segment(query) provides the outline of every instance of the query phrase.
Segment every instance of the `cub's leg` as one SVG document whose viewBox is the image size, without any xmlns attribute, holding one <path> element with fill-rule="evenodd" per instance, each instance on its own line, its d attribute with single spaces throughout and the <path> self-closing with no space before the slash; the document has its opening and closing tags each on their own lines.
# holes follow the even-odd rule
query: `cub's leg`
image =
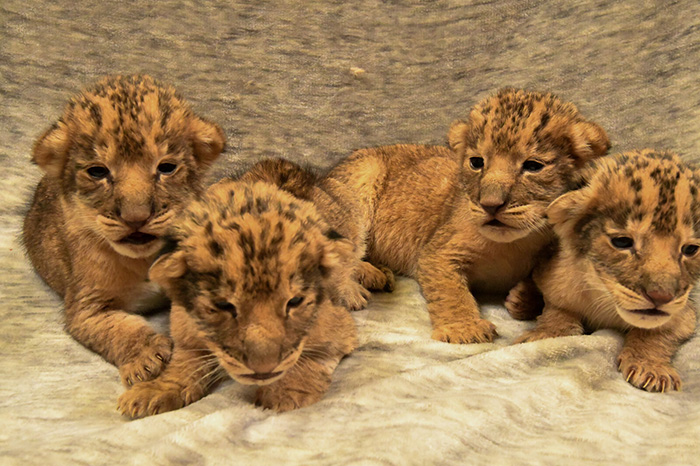
<svg viewBox="0 0 700 466">
<path fill-rule="evenodd" d="M 173 342 L 168 336 L 156 333 L 141 316 L 134 315 L 121 310 L 109 309 L 110 303 L 103 298 L 86 293 L 77 295 L 74 299 L 69 292 L 66 296 L 66 330 L 80 343 L 99 354 L 109 362 L 118 367 L 122 383 L 127 386 L 156 377 L 170 360 Z"/>
<path fill-rule="evenodd" d="M 461 258 L 458 251 L 448 246 L 424 254 L 419 258 L 416 278 L 422 289 L 423 294 L 426 300 L 433 327 L 432 338 L 436 340 L 452 343 L 482 343 L 492 341 L 497 335 L 495 327 L 492 323 L 480 317 L 478 304 L 468 288 L 467 280 L 459 265 Z"/>
<path fill-rule="evenodd" d="M 627 333 L 622 351 L 618 357 L 618 368 L 627 382 L 638 388 L 652 392 L 663 392 L 667 390 L 680 390 L 682 386 L 681 378 L 671 364 L 671 359 L 678 349 L 681 343 L 690 337 L 694 330 L 696 317 L 694 312 L 688 308 L 677 318 L 677 322 L 662 330 L 634 328 Z"/>
<path fill-rule="evenodd" d="M 118 410 L 124 415 L 134 418 L 157 414 L 178 409 L 197 401 L 207 394 L 214 384 L 220 380 L 224 373 L 215 355 L 206 350 L 193 350 L 176 347 L 171 362 L 157 379 L 135 385 L 122 394 L 118 401 Z"/>
<path fill-rule="evenodd" d="M 370 290 L 377 290 L 391 292 L 394 290 L 395 282 L 394 275 L 392 271 L 386 267 L 382 266 L 377 267 L 366 261 L 362 261 L 356 272 L 357 279 L 362 286 Z"/>
<path fill-rule="evenodd" d="M 517 320 L 532 320 L 542 313 L 544 305 L 544 301 L 541 293 L 534 282 L 531 277 L 528 277 L 514 286 L 509 292 L 505 301 L 505 306 L 511 316 Z"/>
<path fill-rule="evenodd" d="M 582 335 L 584 331 L 583 324 L 580 317 L 561 309 L 549 306 L 546 306 L 541 314 L 537 319 L 537 326 L 532 330 L 526 332 L 515 340 L 514 344 L 529 342 L 550 338 L 569 336 Z"/>
</svg>

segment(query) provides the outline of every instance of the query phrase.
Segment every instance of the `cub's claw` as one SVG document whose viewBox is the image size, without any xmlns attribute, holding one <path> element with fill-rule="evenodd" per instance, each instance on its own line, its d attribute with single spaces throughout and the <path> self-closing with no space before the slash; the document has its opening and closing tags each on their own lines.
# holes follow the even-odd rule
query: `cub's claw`
<svg viewBox="0 0 700 466">
<path fill-rule="evenodd" d="M 161 334 L 153 334 L 147 341 L 135 358 L 126 363 L 119 366 L 120 376 L 123 384 L 129 387 L 139 383 L 154 379 L 165 367 L 170 358 L 173 344 L 170 338 Z"/>
<path fill-rule="evenodd" d="M 118 400 L 118 410 L 124 415 L 133 419 L 174 410 L 183 407 L 184 403 L 178 387 L 169 385 L 163 385 L 156 381 L 142 383 L 134 386 L 122 394 Z"/>
<path fill-rule="evenodd" d="M 680 376 L 674 368 L 668 364 L 644 360 L 630 356 L 624 356 L 620 355 L 618 368 L 627 382 L 636 387 L 651 392 L 659 392 L 663 393 L 668 390 L 682 391 L 682 381 Z"/>
<path fill-rule="evenodd" d="M 484 319 L 480 319 L 476 321 L 465 323 L 454 323 L 435 327 L 432 333 L 432 338 L 439 341 L 457 344 L 482 343 L 492 342 L 494 338 L 498 336 L 495 325 L 489 321 Z"/>
</svg>

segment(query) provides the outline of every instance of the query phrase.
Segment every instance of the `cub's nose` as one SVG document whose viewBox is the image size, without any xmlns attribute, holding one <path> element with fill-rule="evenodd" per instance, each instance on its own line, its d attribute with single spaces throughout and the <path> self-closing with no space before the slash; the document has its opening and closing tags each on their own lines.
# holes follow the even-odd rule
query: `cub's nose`
<svg viewBox="0 0 700 466">
<path fill-rule="evenodd" d="M 135 207 L 117 209 L 116 213 L 120 218 L 124 224 L 134 230 L 138 230 L 147 224 L 153 213 L 150 207 L 146 206 L 141 206 Z"/>
<path fill-rule="evenodd" d="M 480 204 L 483 210 L 491 216 L 495 216 L 498 212 L 498 211 L 502 209 L 505 204 L 506 203 L 499 200 L 485 200 L 480 200 Z"/>
<path fill-rule="evenodd" d="M 674 297 L 672 293 L 664 290 L 647 290 L 646 293 L 647 298 L 656 306 L 658 307 L 668 303 L 673 300 Z"/>
</svg>

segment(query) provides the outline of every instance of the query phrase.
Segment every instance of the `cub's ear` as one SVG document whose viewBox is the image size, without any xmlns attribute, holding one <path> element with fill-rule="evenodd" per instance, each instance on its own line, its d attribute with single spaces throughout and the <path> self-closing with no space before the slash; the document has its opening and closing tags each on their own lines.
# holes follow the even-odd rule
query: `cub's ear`
<svg viewBox="0 0 700 466">
<path fill-rule="evenodd" d="M 461 163 L 465 157 L 465 151 L 467 147 L 476 147 L 480 133 L 483 129 L 485 119 L 482 113 L 477 110 L 472 110 L 467 121 L 463 120 L 457 120 L 453 122 L 448 132 L 448 142 L 450 147 L 457 156 Z"/>
<path fill-rule="evenodd" d="M 48 175 L 54 178 L 59 178 L 63 172 L 68 156 L 68 152 L 70 148 L 70 139 L 67 127 L 63 123 L 59 121 L 41 135 L 34 145 L 32 155 L 32 160 Z"/>
<path fill-rule="evenodd" d="M 584 121 L 570 122 L 572 121 L 559 117 L 553 117 L 551 122 L 548 126 L 550 136 L 557 145 L 566 150 L 573 159 L 577 168 L 581 168 L 589 161 L 595 158 L 601 157 L 607 153 L 610 147 L 610 141 L 604 129 L 597 124 L 592 122 Z"/>
<path fill-rule="evenodd" d="M 185 260 L 184 253 L 176 250 L 176 251 L 163 254 L 152 264 L 149 270 L 149 279 L 167 290 L 169 284 L 172 279 L 182 277 L 185 273 L 187 269 Z"/>
<path fill-rule="evenodd" d="M 216 124 L 194 115 L 189 124 L 190 133 L 194 154 L 200 165 L 204 168 L 209 166 L 219 157 L 225 146 L 225 136 L 221 128 Z"/>
<path fill-rule="evenodd" d="M 560 196 L 551 203 L 547 209 L 546 214 L 551 224 L 555 225 L 562 224 L 580 217 L 586 209 L 592 197 L 592 190 L 589 186 L 584 188 L 568 192 Z"/>
</svg>

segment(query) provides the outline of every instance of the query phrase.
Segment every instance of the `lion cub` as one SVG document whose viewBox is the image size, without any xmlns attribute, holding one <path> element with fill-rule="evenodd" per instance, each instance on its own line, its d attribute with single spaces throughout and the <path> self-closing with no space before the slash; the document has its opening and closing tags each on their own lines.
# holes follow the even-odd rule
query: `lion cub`
<svg viewBox="0 0 700 466">
<path fill-rule="evenodd" d="M 490 342 L 496 334 L 494 324 L 481 318 L 472 291 L 505 292 L 529 274 L 539 252 L 552 238 L 543 212 L 550 202 L 575 185 L 577 173 L 590 159 L 604 155 L 610 146 L 604 129 L 582 117 L 573 104 L 563 102 L 553 95 L 512 89 L 504 89 L 475 106 L 467 121 L 453 122 L 448 135 L 450 149 L 437 146 L 399 145 L 359 150 L 335 168 L 318 183 L 333 198 L 342 200 L 345 208 L 335 213 L 335 221 L 345 224 L 346 236 L 361 241 L 369 261 L 417 279 L 425 297 L 433 325 L 432 338 L 453 343 Z"/>
<path fill-rule="evenodd" d="M 328 388 L 332 373 L 341 359 L 356 347 L 356 328 L 348 310 L 332 303 L 331 297 L 345 286 L 341 281 L 352 279 L 345 271 L 349 264 L 342 260 L 351 245 L 327 226 L 311 203 L 298 199 L 270 184 L 225 180 L 212 186 L 200 200 L 192 203 L 171 231 L 172 245 L 152 266 L 149 276 L 163 287 L 172 299 L 171 330 L 175 343 L 173 358 L 160 377 L 152 381 L 135 385 L 119 398 L 119 408 L 124 415 L 138 417 L 180 408 L 201 398 L 227 374 L 242 384 L 258 384 L 257 404 L 283 412 L 319 401 Z"/>
<path fill-rule="evenodd" d="M 218 126 L 195 115 L 172 87 L 164 86 L 147 76 L 117 76 L 105 78 L 71 99 L 60 119 L 39 138 L 33 149 L 33 160 L 45 173 L 36 190 L 32 204 L 24 222 L 23 237 L 29 259 L 45 282 L 65 300 L 66 329 L 76 340 L 118 366 L 122 381 L 127 385 L 156 376 L 170 357 L 172 342 L 167 336 L 155 333 L 142 317 L 127 313 L 158 302 L 159 290 L 147 281 L 147 270 L 163 243 L 161 237 L 178 209 L 200 191 L 200 181 L 205 171 L 224 149 L 224 135 Z"/>
<path fill-rule="evenodd" d="M 550 261 L 535 269 L 534 279 L 543 294 L 545 305 L 536 327 L 519 338 L 516 343 L 555 337 L 583 334 L 584 327 L 617 329 L 625 333 L 625 343 L 618 359 L 619 369 L 628 382 L 649 392 L 681 388 L 681 378 L 669 362 L 680 344 L 693 334 L 697 315 L 689 296 L 696 280 L 700 277 L 700 195 L 700 172 L 691 168 L 673 153 L 644 150 L 631 152 L 600 160 L 592 170 L 587 187 L 562 195 L 548 208 L 548 215 L 559 238 L 559 245 Z"/>
</svg>

